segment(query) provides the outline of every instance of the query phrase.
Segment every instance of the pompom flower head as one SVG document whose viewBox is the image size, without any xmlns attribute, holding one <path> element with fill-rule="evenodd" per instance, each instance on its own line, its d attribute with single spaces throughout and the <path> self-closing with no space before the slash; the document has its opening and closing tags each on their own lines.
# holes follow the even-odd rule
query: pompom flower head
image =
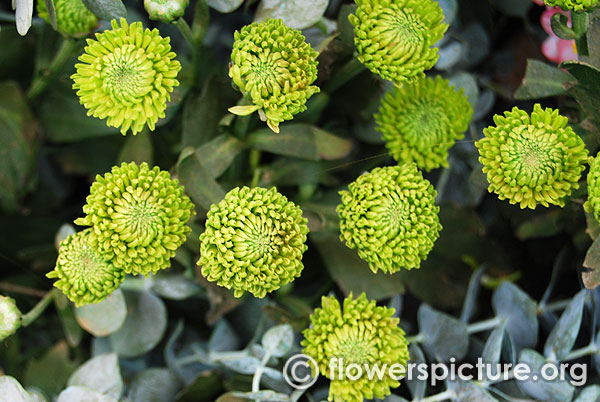
<svg viewBox="0 0 600 402">
<path fill-rule="evenodd" d="M 590 169 L 587 178 L 587 186 L 588 198 L 584 205 L 584 209 L 588 212 L 593 213 L 596 219 L 600 222 L 600 154 L 595 157 L 596 158 L 591 158 Z"/>
<path fill-rule="evenodd" d="M 134 135 L 141 131 L 146 124 L 153 131 L 158 119 L 164 117 L 167 103 L 170 99 L 170 94 L 179 83 L 176 78 L 181 66 L 171 49 L 169 38 L 160 37 L 158 29 L 144 29 L 140 21 L 128 25 L 125 19 L 121 19 L 121 27 L 114 19 L 111 23 L 113 28 L 96 35 L 96 40 L 88 39 L 84 52 L 79 58 L 80 63 L 75 64 L 77 72 L 71 76 L 81 102 L 88 111 L 88 115 L 103 119 L 107 117 L 107 126 L 120 127 L 121 133 L 125 135 L 130 128 Z"/>
<path fill-rule="evenodd" d="M 549 6 L 558 6 L 564 10 L 580 12 L 578 11 L 586 11 L 590 9 L 598 6 L 600 0 L 544 0 L 545 4 Z"/>
<path fill-rule="evenodd" d="M 439 235 L 441 228 L 438 217 L 439 209 L 435 204 L 436 191 L 428 180 L 424 179 L 414 163 L 408 163 L 399 166 L 376 168 L 370 172 L 362 175 L 349 185 L 349 190 L 340 191 L 341 203 L 337 208 L 340 219 L 340 238 L 350 249 L 357 249 L 359 256 L 368 263 L 371 270 L 375 273 L 380 270 L 386 273 L 394 273 L 403 268 L 408 269 L 419 268 L 421 261 L 426 259 Z"/>
<path fill-rule="evenodd" d="M 288 27 L 279 19 L 268 19 L 262 22 L 256 22 L 246 26 L 234 34 L 235 41 L 233 47 L 229 75 L 247 100 L 251 102 L 251 105 L 231 107 L 230 112 L 239 115 L 246 115 L 258 111 L 260 118 L 275 132 L 279 132 L 279 124 L 286 120 L 291 120 L 295 114 L 306 110 L 306 102 L 311 96 L 319 91 L 319 87 L 311 85 L 317 78 L 318 53 L 311 48 L 300 31 Z"/>
<path fill-rule="evenodd" d="M 95 29 L 98 24 L 98 19 L 84 4 L 82 0 L 53 0 L 56 16 L 56 20 L 58 31 L 62 34 L 69 37 L 80 37 L 86 35 Z M 39 17 L 50 23 L 50 19 L 48 13 L 44 0 L 37 0 L 37 10 Z"/>
<path fill-rule="evenodd" d="M 166 23 L 170 23 L 182 17 L 185 13 L 185 9 L 189 4 L 189 0 L 144 0 L 144 7 L 148 14 L 150 19 Z"/>
<path fill-rule="evenodd" d="M 308 231 L 307 220 L 302 215 L 302 210 L 275 189 L 239 187 L 228 192 L 223 200 L 217 204 L 212 205 L 207 215 L 205 232 L 200 235 L 200 258 L 198 262 L 203 276 L 208 280 L 228 289 L 233 289 L 235 297 L 240 297 L 247 291 L 260 298 L 299 277 L 303 269 L 302 256 L 307 247 L 305 243 Z"/>
<path fill-rule="evenodd" d="M 187 224 L 194 212 L 194 205 L 184 193 L 184 188 L 175 180 L 171 179 L 169 173 L 156 167 L 150 169 L 148 164 L 124 163 L 114 168 L 103 176 L 97 175 L 83 209 L 86 216 L 75 221 L 76 224 L 93 227 L 93 243 L 103 257 L 127 273 L 147 275 L 170 266 L 170 260 L 175 254 L 176 249 L 183 243 L 191 229 Z"/>
<path fill-rule="evenodd" d="M 433 47 L 443 36 L 449 26 L 443 22 L 444 17 L 443 11 L 436 0 L 354 0 L 358 7 L 355 14 L 348 17 L 354 28 L 355 35 L 354 42 L 358 52 L 358 60 L 374 73 L 398 86 L 405 82 L 423 75 L 425 70 L 432 69 L 439 57 L 437 48 Z"/>
<path fill-rule="evenodd" d="M 21 322 L 22 314 L 16 305 L 15 300 L 9 297 L 0 295 L 0 341 L 5 339 L 17 331 L 21 327 Z"/>
<path fill-rule="evenodd" d="M 416 162 L 418 167 L 427 171 L 442 166 L 447 167 L 448 149 L 454 144 L 455 140 L 463 138 L 473 114 L 473 110 L 463 90 L 457 91 L 450 85 L 448 81 L 438 76 L 434 79 L 423 77 L 399 87 L 388 93 L 383 98 L 378 112 L 375 116 L 378 131 L 382 133 L 387 147 L 396 161 L 401 162 Z"/>
<path fill-rule="evenodd" d="M 351 294 L 343 301 L 343 310 L 336 298 L 322 296 L 322 308 L 317 308 L 311 316 L 311 327 L 303 331 L 304 339 L 301 344 L 304 348 L 303 352 L 315 360 L 321 373 L 331 380 L 328 400 L 338 402 L 361 402 L 365 399 L 382 398 L 390 394 L 390 389 L 400 386 L 398 381 L 387 373 L 380 378 L 376 375 L 374 379 L 367 378 L 366 366 L 383 368 L 398 365 L 405 367 L 409 358 L 408 346 L 404 332 L 398 325 L 399 319 L 393 317 L 394 309 L 376 305 L 375 301 L 369 301 L 363 292 L 356 300 Z M 348 367 L 352 363 L 362 368 L 362 376 L 354 380 L 345 376 L 347 371 L 352 372 L 352 379 L 356 374 Z"/>
<path fill-rule="evenodd" d="M 125 275 L 124 271 L 105 259 L 98 251 L 92 240 L 92 229 L 87 229 L 71 235 L 61 242 L 55 268 L 46 275 L 49 278 L 56 278 L 55 287 L 59 289 L 77 306 L 93 303 L 97 303 L 103 300 L 110 294 L 117 289 L 124 279 Z"/>
<path fill-rule="evenodd" d="M 479 151 L 479 160 L 483 165 L 483 170 L 490 184 L 488 190 L 497 194 L 500 199 L 506 199 L 512 204 L 520 204 L 521 208 L 534 208 L 540 203 L 545 206 L 553 205 L 564 206 L 564 198 L 579 187 L 578 183 L 588 157 L 588 153 L 581 138 L 567 125 L 568 119 L 549 107 L 544 109 L 537 103 L 531 115 L 516 107 L 502 115 L 494 115 L 495 125 L 484 129 L 485 137 L 475 143 Z"/>
</svg>

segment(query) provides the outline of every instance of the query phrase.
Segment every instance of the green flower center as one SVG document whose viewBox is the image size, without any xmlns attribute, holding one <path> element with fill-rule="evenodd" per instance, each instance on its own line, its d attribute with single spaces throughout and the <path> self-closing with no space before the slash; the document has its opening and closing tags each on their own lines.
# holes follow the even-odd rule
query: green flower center
<svg viewBox="0 0 600 402">
<path fill-rule="evenodd" d="M 278 245 L 281 241 L 271 221 L 262 217 L 252 215 L 248 217 L 248 221 L 238 229 L 238 233 L 237 240 L 234 246 L 236 253 L 236 257 L 250 261 L 254 261 L 260 258 L 268 255 L 272 255 L 277 251 Z"/>
<path fill-rule="evenodd" d="M 106 279 L 113 276 L 113 268 L 96 253 L 94 249 L 85 243 L 88 236 L 84 236 L 82 241 L 72 244 L 73 249 L 65 255 L 66 261 L 62 262 L 63 269 L 71 284 L 76 287 L 81 286 L 82 289 L 87 288 L 84 284 L 89 283 L 94 284 L 103 283 Z"/>
<path fill-rule="evenodd" d="M 152 62 L 147 59 L 145 52 L 141 49 L 137 49 L 132 45 L 126 45 L 115 49 L 113 53 L 108 54 L 103 57 L 103 65 L 101 75 L 103 79 L 103 86 L 108 93 L 122 102 L 135 103 L 135 99 L 144 96 L 152 90 L 152 80 L 155 74 L 152 68 Z"/>
<path fill-rule="evenodd" d="M 332 340 L 333 352 L 335 357 L 343 359 L 343 366 L 347 366 L 350 364 L 361 364 L 374 361 L 377 355 L 377 351 L 374 342 L 375 337 L 367 330 L 361 322 L 356 326 L 345 326 L 336 332 Z"/>
<path fill-rule="evenodd" d="M 424 25 L 412 10 L 404 10 L 398 5 L 391 5 L 391 7 L 386 7 L 378 6 L 374 12 L 379 15 L 372 20 L 376 22 L 376 26 L 371 32 L 372 35 L 382 35 L 380 42 L 390 49 L 402 46 L 410 45 L 415 48 L 419 47 L 424 41 L 426 31 Z"/>
<path fill-rule="evenodd" d="M 447 116 L 442 106 L 435 101 L 425 99 L 417 101 L 403 112 L 404 120 L 402 126 L 406 135 L 405 139 L 410 146 L 422 148 L 440 145 L 443 140 L 448 129 L 449 124 Z"/>
</svg>

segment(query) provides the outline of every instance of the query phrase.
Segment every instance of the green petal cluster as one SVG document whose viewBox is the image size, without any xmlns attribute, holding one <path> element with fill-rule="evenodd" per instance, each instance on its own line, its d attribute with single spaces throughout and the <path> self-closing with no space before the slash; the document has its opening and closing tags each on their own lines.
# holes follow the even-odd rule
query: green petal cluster
<svg viewBox="0 0 600 402">
<path fill-rule="evenodd" d="M 212 205 L 207 215 L 205 232 L 200 235 L 200 258 L 198 262 L 203 276 L 208 280 L 226 288 L 234 290 L 235 297 L 240 297 L 247 291 L 260 298 L 299 277 L 303 269 L 302 256 L 307 247 L 306 242 L 308 230 L 307 219 L 302 216 L 302 210 L 274 188 L 268 190 L 263 188 L 237 187 L 230 191 L 221 202 Z"/>
<path fill-rule="evenodd" d="M 578 183 L 588 158 L 588 153 L 582 140 L 567 124 L 569 120 L 551 108 L 544 109 L 537 103 L 531 115 L 517 107 L 505 112 L 504 116 L 494 115 L 495 125 L 484 129 L 485 137 L 475 143 L 479 151 L 479 160 L 483 165 L 483 170 L 490 184 L 488 190 L 497 194 L 500 199 L 507 199 L 512 204 L 519 203 L 521 208 L 534 208 L 540 203 L 545 206 L 552 204 L 563 207 L 565 197 L 570 195 L 572 190 L 579 187 Z"/>
<path fill-rule="evenodd" d="M 439 207 L 435 205 L 436 192 L 430 182 L 424 178 L 413 162 L 397 166 L 376 168 L 370 172 L 362 175 L 349 185 L 349 191 L 341 191 L 341 204 L 336 208 L 340 218 L 340 238 L 350 249 L 357 249 L 359 256 L 369 264 L 371 270 L 375 273 L 380 270 L 386 273 L 394 273 L 403 268 L 408 269 L 419 268 L 422 260 L 426 259 L 439 235 L 441 228 L 438 217 Z"/>
<path fill-rule="evenodd" d="M 600 222 L 600 153 L 594 158 L 590 158 L 590 170 L 587 177 L 587 185 L 588 199 L 584 204 L 584 208 L 588 213 L 593 213 L 596 219 Z"/>
<path fill-rule="evenodd" d="M 110 294 L 117 289 L 124 279 L 125 275 L 123 270 L 114 266 L 111 262 L 106 260 L 99 252 L 92 239 L 92 228 L 71 235 L 61 242 L 55 268 L 45 276 L 57 279 L 53 286 L 59 289 L 77 306 L 92 303 L 97 303 L 103 300 Z"/>
<path fill-rule="evenodd" d="M 562 8 L 563 10 L 580 12 L 578 11 L 585 11 L 594 7 L 597 7 L 599 3 L 599 0 L 544 0 L 544 3 L 549 6 L 557 6 Z"/>
<path fill-rule="evenodd" d="M 454 144 L 455 140 L 463 138 L 473 115 L 473 110 L 463 90 L 457 91 L 448 81 L 438 76 L 434 78 L 422 77 L 400 87 L 396 87 L 385 95 L 382 100 L 378 114 L 374 115 L 378 131 L 382 134 L 388 148 L 396 161 L 401 162 L 415 162 L 418 167 L 427 171 L 442 166 L 447 167 L 448 149 Z"/>
<path fill-rule="evenodd" d="M 71 76 L 81 102 L 88 110 L 88 114 L 101 119 L 107 118 L 107 126 L 119 127 L 123 136 L 130 128 L 134 135 L 141 131 L 146 124 L 153 131 L 158 119 L 165 117 L 165 110 L 173 88 L 180 85 L 176 78 L 181 66 L 171 49 L 169 37 L 160 37 L 158 29 L 144 29 L 140 21 L 128 25 L 125 19 L 121 19 L 120 28 L 116 20 L 111 21 L 112 29 L 96 34 L 96 40 L 88 39 L 84 52 L 79 58 L 80 63 L 75 64 L 77 72 Z"/>
<path fill-rule="evenodd" d="M 85 36 L 96 28 L 98 24 L 98 19 L 84 4 L 82 0 L 53 0 L 56 16 L 56 20 L 58 31 L 62 34 L 69 37 L 78 37 Z M 50 23 L 50 20 L 44 0 L 37 0 L 37 11 L 39 17 Z"/>
<path fill-rule="evenodd" d="M 97 175 L 83 209 L 86 216 L 75 221 L 76 224 L 93 227 L 93 243 L 103 257 L 114 265 L 127 273 L 147 275 L 170 266 L 170 260 L 175 254 L 176 249 L 186 240 L 186 235 L 192 230 L 188 225 L 189 218 L 195 213 L 193 204 L 184 193 L 184 188 L 175 180 L 171 179 L 169 173 L 156 167 L 150 169 L 148 164 L 124 163 L 114 168 L 103 176 Z"/>
<path fill-rule="evenodd" d="M 150 19 L 166 23 L 172 22 L 184 16 L 186 7 L 189 5 L 189 0 L 144 0 L 144 7 L 148 14 Z"/>
<path fill-rule="evenodd" d="M 378 398 L 382 399 L 390 393 L 390 388 L 398 387 L 400 383 L 388 374 L 373 380 L 368 379 L 364 365 L 373 367 L 376 363 L 381 367 L 397 364 L 406 367 L 409 357 L 408 346 L 404 332 L 398 325 L 400 319 L 393 317 L 395 309 L 376 305 L 376 301 L 369 301 L 363 292 L 356 300 L 350 295 L 343 301 L 343 310 L 335 297 L 322 297 L 321 308 L 317 308 L 311 316 L 311 327 L 302 331 L 305 339 L 301 342 L 303 353 L 315 359 L 321 373 L 331 380 L 328 400 L 338 402 L 362 402 L 364 398 L 369 399 Z M 353 381 L 344 375 L 349 364 L 357 364 L 363 368 L 363 376 Z M 339 363 L 341 358 L 341 373 L 337 364 L 331 364 L 332 360 Z"/>
<path fill-rule="evenodd" d="M 348 17 L 354 28 L 355 35 L 354 42 L 358 52 L 358 60 L 374 73 L 398 86 L 417 77 L 422 76 L 426 70 L 431 69 L 439 59 L 438 50 L 434 45 L 442 38 L 448 27 L 443 21 L 444 17 L 443 11 L 436 0 L 354 0 L 358 7 L 355 14 Z"/>
<path fill-rule="evenodd" d="M 15 300 L 9 297 L 0 295 L 0 341 L 5 339 L 14 333 L 20 328 L 21 324 L 21 319 L 22 315 L 20 311 L 16 305 Z"/>
<path fill-rule="evenodd" d="M 261 119 L 275 132 L 279 132 L 279 124 L 284 121 L 293 119 L 294 115 L 306 110 L 306 101 L 314 94 L 319 92 L 319 87 L 311 85 L 317 78 L 318 53 L 311 48 L 300 31 L 288 27 L 279 19 L 269 19 L 250 24 L 235 32 L 229 75 L 235 84 L 252 105 L 234 107 L 229 109 L 233 114 L 244 115 L 258 111 Z"/>
</svg>

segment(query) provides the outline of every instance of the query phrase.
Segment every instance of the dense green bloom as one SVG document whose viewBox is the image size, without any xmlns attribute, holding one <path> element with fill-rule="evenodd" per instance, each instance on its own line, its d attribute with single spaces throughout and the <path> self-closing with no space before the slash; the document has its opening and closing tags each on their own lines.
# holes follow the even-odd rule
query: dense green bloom
<svg viewBox="0 0 600 402">
<path fill-rule="evenodd" d="M 584 11 L 594 7 L 598 7 L 599 0 L 543 0 L 549 6 L 556 6 L 560 7 L 564 10 L 577 11 Z"/>
<path fill-rule="evenodd" d="M 302 215 L 302 210 L 274 188 L 268 190 L 263 188 L 237 187 L 227 193 L 224 199 L 211 207 L 207 215 L 205 232 L 200 235 L 200 258 L 197 264 L 201 266 L 202 274 L 210 281 L 216 281 L 218 285 L 234 290 L 235 297 L 240 297 L 247 291 L 260 298 L 299 277 L 303 268 L 302 255 L 307 248 L 305 244 L 308 231 L 307 220 Z"/>
<path fill-rule="evenodd" d="M 435 205 L 436 191 L 428 180 L 424 179 L 414 163 L 407 163 L 399 166 L 376 168 L 370 172 L 362 175 L 349 185 L 349 191 L 341 191 L 341 204 L 336 208 L 340 218 L 340 239 L 351 249 L 356 248 L 360 257 L 367 262 L 375 274 L 379 269 L 387 273 L 394 273 L 403 268 L 408 269 L 419 268 L 421 261 L 426 259 L 439 235 L 441 228 L 438 217 L 439 207 Z"/>
<path fill-rule="evenodd" d="M 248 106 L 238 106 L 228 109 L 234 114 L 245 115 L 258 111 L 261 119 L 275 132 L 279 132 L 279 124 L 286 120 L 291 120 L 295 114 L 306 110 L 306 100 L 319 91 L 319 87 L 311 85 L 317 79 L 317 52 L 313 50 L 299 30 L 289 28 L 279 19 L 268 19 L 262 22 L 256 22 L 246 26 L 234 34 L 235 41 L 233 47 L 229 75 L 235 84 L 252 105 Z"/>
<path fill-rule="evenodd" d="M 381 132 L 388 148 L 396 161 L 401 162 L 416 162 L 418 167 L 427 171 L 442 166 L 447 167 L 448 149 L 453 145 L 455 140 L 463 138 L 473 115 L 473 110 L 463 90 L 457 91 L 450 85 L 449 81 L 438 76 L 434 79 L 423 77 L 400 87 L 396 87 L 383 98 L 379 109 L 379 113 L 375 115 L 377 130 Z"/>
<path fill-rule="evenodd" d="M 588 198 L 584 205 L 586 211 L 594 214 L 595 218 L 600 222 L 600 153 L 594 158 L 590 158 L 590 170 L 587 177 L 587 186 Z"/>
<path fill-rule="evenodd" d="M 355 15 L 350 15 L 349 19 L 354 27 L 355 36 L 354 42 L 358 52 L 358 60 L 374 73 L 399 86 L 404 82 L 423 75 L 425 70 L 431 69 L 438 60 L 438 49 L 432 46 L 440 40 L 449 26 L 443 22 L 444 18 L 443 11 L 436 0 L 354 0 L 358 7 Z"/>
<path fill-rule="evenodd" d="M 169 173 L 156 167 L 150 169 L 148 164 L 124 163 L 114 168 L 103 176 L 97 175 L 83 209 L 86 216 L 75 221 L 76 225 L 93 226 L 93 239 L 102 256 L 127 273 L 147 275 L 170 266 L 170 260 L 175 254 L 176 249 L 186 240 L 186 236 L 191 230 L 187 223 L 194 213 L 194 205 L 184 193 L 184 188 L 175 180 L 171 179 Z"/>
<path fill-rule="evenodd" d="M 88 39 L 84 53 L 78 59 L 82 62 L 75 65 L 77 72 L 70 77 L 74 80 L 73 88 L 78 90 L 77 94 L 90 115 L 103 119 L 107 118 L 107 126 L 121 127 L 121 133 L 125 135 L 130 127 L 134 135 L 141 131 L 146 124 L 153 131 L 158 119 L 165 117 L 166 106 L 174 87 L 180 85 L 176 78 L 181 66 L 174 58 L 176 53 L 171 52 L 170 39 L 161 37 L 157 29 L 144 29 L 140 21 L 128 25 L 125 19 L 121 19 L 121 27 L 114 19 L 111 23 L 113 29 L 96 35 L 96 40 Z"/>
<path fill-rule="evenodd" d="M 387 373 L 380 379 L 368 380 L 365 365 L 372 367 L 377 364 L 381 368 L 397 364 L 406 367 L 409 357 L 408 346 L 404 332 L 398 325 L 399 319 L 393 317 L 395 309 L 376 305 L 375 301 L 369 301 L 363 292 L 356 300 L 351 294 L 343 301 L 343 310 L 335 297 L 322 297 L 322 307 L 316 309 L 310 318 L 312 326 L 302 332 L 305 338 L 301 343 L 304 348 L 303 353 L 315 359 L 321 373 L 331 380 L 328 401 L 343 402 L 362 402 L 364 399 L 383 398 L 390 393 L 390 388 L 399 387 L 399 382 Z M 355 380 L 345 377 L 346 368 L 351 364 L 358 364 L 363 370 L 363 376 Z M 338 363 L 340 358 L 342 371 L 340 373 Z"/>
<path fill-rule="evenodd" d="M 15 302 L 12 298 L 5 296 L 0 295 L 0 341 L 5 339 L 14 333 L 20 328 L 21 324 L 21 317 L 22 315 Z"/>
<path fill-rule="evenodd" d="M 73 37 L 80 37 L 86 35 L 95 29 L 98 24 L 98 19 L 84 4 L 81 0 L 53 0 L 56 16 L 56 21 L 59 32 L 66 36 Z M 37 10 L 39 17 L 50 23 L 50 20 L 44 0 L 37 0 Z"/>
<path fill-rule="evenodd" d="M 151 20 L 155 20 L 167 23 L 172 22 L 184 16 L 186 7 L 189 5 L 189 0 L 144 0 L 144 6 Z"/>
<path fill-rule="evenodd" d="M 537 103 L 531 116 L 516 107 L 502 115 L 494 115 L 495 125 L 484 129 L 485 137 L 475 143 L 479 151 L 479 160 L 483 165 L 483 170 L 490 184 L 488 190 L 497 194 L 500 199 L 508 199 L 511 204 L 519 203 L 521 208 L 529 207 L 534 210 L 538 203 L 547 206 L 551 204 L 564 206 L 564 197 L 569 196 L 572 190 L 579 187 L 578 182 L 588 157 L 588 153 L 581 138 L 567 125 L 568 119 L 551 108 L 542 109 Z"/>
<path fill-rule="evenodd" d="M 61 242 L 55 268 L 45 276 L 58 279 L 53 285 L 59 289 L 77 306 L 92 303 L 97 303 L 103 300 L 110 294 L 117 289 L 124 279 L 125 275 L 123 270 L 114 266 L 111 262 L 102 257 L 92 240 L 92 228 L 71 235 Z"/>
</svg>

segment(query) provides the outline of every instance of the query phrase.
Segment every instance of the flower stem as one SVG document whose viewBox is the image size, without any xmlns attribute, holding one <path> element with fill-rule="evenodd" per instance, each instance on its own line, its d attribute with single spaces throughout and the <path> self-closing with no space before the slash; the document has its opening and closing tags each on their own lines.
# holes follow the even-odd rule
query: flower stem
<svg viewBox="0 0 600 402">
<path fill-rule="evenodd" d="M 56 293 L 57 293 L 57 289 L 53 289 L 48 291 L 44 297 L 28 312 L 22 316 L 22 321 L 21 326 L 25 327 L 29 325 L 37 319 L 45 310 L 53 299 Z"/>
<path fill-rule="evenodd" d="M 265 354 L 262 359 L 259 366 L 254 374 L 254 375 L 252 383 L 252 392 L 259 392 L 260 388 L 260 382 L 263 372 L 263 368 L 265 367 L 271 356 L 270 352 L 266 350 Z"/>
<path fill-rule="evenodd" d="M 325 87 L 325 91 L 329 93 L 333 92 L 341 87 L 364 70 L 365 67 L 363 65 L 356 57 L 352 57 L 352 59 L 343 66 L 333 77 L 328 83 Z"/>
<path fill-rule="evenodd" d="M 62 69 L 66 62 L 70 59 L 74 51 L 80 46 L 80 41 L 73 39 L 63 39 L 60 47 L 46 71 L 42 72 L 34 78 L 29 89 L 28 88 L 27 96 L 29 100 L 33 100 L 43 92 L 52 80 Z"/>
<path fill-rule="evenodd" d="M 455 398 L 455 396 L 454 392 L 450 390 L 446 390 L 446 391 L 436 394 L 422 399 L 416 400 L 419 402 L 434 402 L 446 400 Z"/>
<path fill-rule="evenodd" d="M 183 17 L 181 17 L 173 22 L 174 26 L 175 24 L 179 30 L 184 38 L 188 43 L 194 52 L 196 48 L 196 40 L 190 27 Z"/>
<path fill-rule="evenodd" d="M 588 56 L 589 52 L 586 31 L 587 33 L 588 21 L 588 14 L 585 12 L 571 12 L 572 29 L 577 36 L 575 43 L 577 50 L 578 55 L 583 56 Z"/>
</svg>

